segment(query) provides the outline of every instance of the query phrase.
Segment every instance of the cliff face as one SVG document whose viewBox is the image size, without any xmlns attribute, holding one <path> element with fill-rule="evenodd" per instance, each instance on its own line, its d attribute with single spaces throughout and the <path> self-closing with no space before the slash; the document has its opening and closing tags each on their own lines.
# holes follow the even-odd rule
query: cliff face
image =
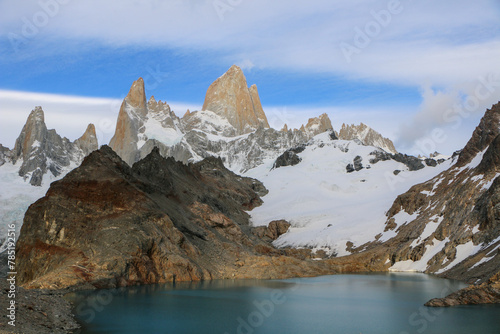
<svg viewBox="0 0 500 334">
<path fill-rule="evenodd" d="M 55 130 L 48 130 L 45 124 L 44 117 L 44 113 L 41 107 L 36 107 L 30 114 L 20 134 L 15 143 L 15 147 L 10 154 L 13 164 L 20 160 L 22 164 L 19 170 L 19 175 L 26 179 L 30 178 L 30 183 L 36 186 L 40 186 L 43 180 L 43 175 L 50 171 L 53 176 L 57 176 L 61 174 L 62 170 L 72 164 L 79 164 L 83 158 L 98 147 L 94 124 L 89 124 L 84 134 L 78 139 L 71 143 L 67 138 L 59 136 Z"/>
<path fill-rule="evenodd" d="M 46 195 L 31 206 L 27 212 L 16 249 L 17 255 L 18 281 L 27 288 L 60 288 L 90 284 L 97 287 L 110 287 L 164 282 L 224 278 L 272 278 L 331 273 L 331 267 L 321 265 L 314 261 L 303 261 L 283 255 L 269 244 L 257 238 L 252 232 L 246 212 L 261 203 L 260 196 L 267 191 L 259 181 L 240 177 L 227 170 L 219 159 L 210 158 L 195 164 L 186 165 L 161 157 L 157 148 L 131 168 L 108 147 L 104 146 L 85 159 L 81 166 L 71 172 L 61 180 L 53 183 Z"/>
<path fill-rule="evenodd" d="M 0 145 L 0 166 L 4 165 L 6 162 L 10 162 L 12 159 L 12 152 L 9 148 L 5 147 L 1 144 Z"/>
<path fill-rule="evenodd" d="M 143 78 L 139 78 L 132 85 L 120 108 L 115 133 L 111 139 L 109 145 L 125 161 L 131 165 L 138 160 L 138 150 L 137 146 L 139 129 L 144 126 L 144 118 L 147 113 L 147 108 L 144 84 Z"/>
<path fill-rule="evenodd" d="M 471 138 L 461 152 L 457 161 L 457 166 L 463 166 L 468 163 L 478 154 L 487 148 L 494 138 L 500 134 L 500 129 L 498 125 L 500 124 L 500 104 L 493 105 L 491 109 L 488 109 L 473 133 Z"/>
<path fill-rule="evenodd" d="M 246 79 L 241 69 L 237 66 L 233 65 L 226 73 L 211 84 L 207 91 L 202 110 L 207 110 L 213 112 L 229 122 L 234 127 L 236 131 L 235 135 L 242 135 L 254 131 L 260 127 L 269 128 L 267 119 L 261 105 L 256 86 L 248 88 Z"/>
</svg>

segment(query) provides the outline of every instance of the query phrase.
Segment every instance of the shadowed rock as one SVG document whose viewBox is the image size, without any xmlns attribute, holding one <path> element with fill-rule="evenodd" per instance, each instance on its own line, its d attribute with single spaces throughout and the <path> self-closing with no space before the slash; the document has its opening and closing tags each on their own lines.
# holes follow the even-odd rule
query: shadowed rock
<svg viewBox="0 0 500 334">
<path fill-rule="evenodd" d="M 18 282 L 28 288 L 45 288 L 56 289 L 75 286 L 111 287 L 164 282 L 230 278 L 276 278 L 333 273 L 333 267 L 282 255 L 283 253 L 253 235 L 246 211 L 262 203 L 259 194 L 265 194 L 266 190 L 259 181 L 238 176 L 226 169 L 220 159 L 209 158 L 195 164 L 185 165 L 170 158 L 163 158 L 156 148 L 147 157 L 130 167 L 107 145 L 88 156 L 78 168 L 69 173 L 62 180 L 54 182 L 45 196 L 32 205 L 27 211 L 16 248 L 17 256 Z M 284 232 L 283 224 L 273 223 L 270 228 L 272 237 Z"/>
</svg>

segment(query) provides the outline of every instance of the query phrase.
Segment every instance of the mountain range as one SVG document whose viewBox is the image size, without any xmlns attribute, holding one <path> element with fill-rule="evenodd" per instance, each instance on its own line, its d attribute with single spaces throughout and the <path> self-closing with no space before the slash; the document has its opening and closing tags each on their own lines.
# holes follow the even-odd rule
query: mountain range
<svg viewBox="0 0 500 334">
<path fill-rule="evenodd" d="M 179 118 L 165 102 L 148 99 L 142 78 L 133 83 L 120 108 L 115 133 L 108 146 L 98 147 L 94 126 L 90 124 L 83 136 L 72 142 L 45 127 L 41 106 L 32 111 L 12 150 L 0 146 L 0 181 L 3 189 L 11 189 L 10 194 L 2 194 L 2 215 L 21 229 L 18 245 L 22 283 L 29 287 L 59 288 L 87 284 L 99 287 L 198 279 L 236 277 L 283 277 L 353 271 L 419 271 L 467 281 L 497 291 L 500 239 L 498 195 L 500 156 L 500 103 L 488 109 L 468 144 L 454 157 L 435 155 L 429 158 L 413 157 L 397 152 L 392 142 L 366 125 L 344 125 L 336 132 L 327 114 L 311 119 L 299 129 L 270 129 L 255 85 L 249 87 L 241 69 L 234 65 L 208 88 L 202 110 L 189 112 Z M 98 242 L 95 238 L 103 233 L 107 236 Z M 455 303 L 441 300 L 436 305 Z M 122 231 L 124 221 L 130 232 Z"/>
</svg>

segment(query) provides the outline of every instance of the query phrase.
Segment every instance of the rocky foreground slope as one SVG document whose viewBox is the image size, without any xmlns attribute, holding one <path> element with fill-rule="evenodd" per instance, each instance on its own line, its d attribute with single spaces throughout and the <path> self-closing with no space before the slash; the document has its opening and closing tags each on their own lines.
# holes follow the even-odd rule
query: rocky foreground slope
<svg viewBox="0 0 500 334">
<path fill-rule="evenodd" d="M 248 223 L 248 215 L 245 211 L 261 204 L 260 196 L 267 191 L 259 181 L 238 176 L 226 169 L 220 159 L 210 158 L 195 164 L 186 165 L 162 157 L 156 148 L 147 157 L 130 167 L 106 145 L 88 156 L 79 167 L 52 184 L 47 194 L 28 208 L 16 248 L 18 281 L 23 287 L 56 289 L 78 286 L 111 287 L 166 282 L 229 278 L 272 278 L 315 275 L 332 273 L 332 266 L 305 259 L 310 252 L 288 251 L 293 256 L 287 256 L 256 236 Z M 279 234 L 255 231 L 266 237 Z"/>
</svg>

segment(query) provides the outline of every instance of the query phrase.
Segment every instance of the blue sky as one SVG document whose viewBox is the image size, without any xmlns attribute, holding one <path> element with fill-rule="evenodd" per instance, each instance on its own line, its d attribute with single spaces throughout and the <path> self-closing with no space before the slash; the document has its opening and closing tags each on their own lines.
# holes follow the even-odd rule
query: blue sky
<svg viewBox="0 0 500 334">
<path fill-rule="evenodd" d="M 207 87 L 233 64 L 241 65 L 249 84 L 257 84 L 263 105 L 272 126 L 281 127 L 285 122 L 296 127 L 322 112 L 328 112 L 335 129 L 346 123 L 364 122 L 392 139 L 400 151 L 422 154 L 434 149 L 448 154 L 464 145 L 486 108 L 500 100 L 500 0 L 386 1 L 358 0 L 343 1 L 253 0 L 142 0 L 102 1 L 52 0 L 27 1 L 0 0 L 0 143 L 12 147 L 31 109 L 36 105 L 43 105 L 47 125 L 74 141 L 83 132 L 89 122 L 96 124 L 100 144 L 107 143 L 112 135 L 120 103 L 134 80 L 140 76 L 145 78 L 147 94 L 168 102 L 181 117 L 187 108 L 195 110 L 201 107 Z"/>
</svg>

